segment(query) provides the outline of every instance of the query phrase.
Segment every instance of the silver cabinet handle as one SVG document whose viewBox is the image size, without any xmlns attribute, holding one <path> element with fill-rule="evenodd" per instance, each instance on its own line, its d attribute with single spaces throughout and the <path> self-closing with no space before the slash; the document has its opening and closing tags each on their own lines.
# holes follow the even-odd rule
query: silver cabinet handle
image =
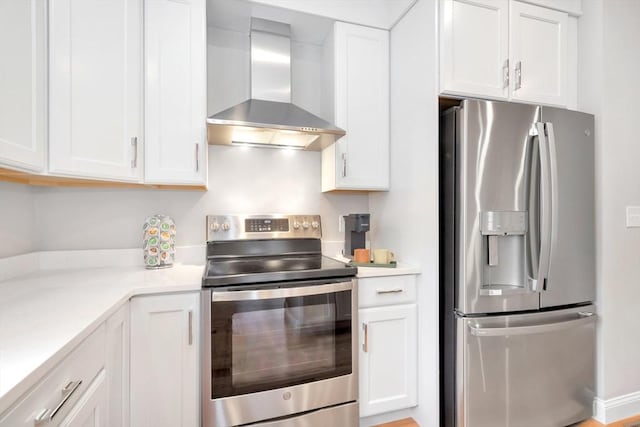
<svg viewBox="0 0 640 427">
<path fill-rule="evenodd" d="M 188 344 L 191 346 L 193 343 L 193 311 L 189 309 L 188 316 Z"/>
<path fill-rule="evenodd" d="M 364 323 L 363 324 L 363 335 L 364 335 L 362 348 L 364 353 L 368 352 L 368 324 Z"/>
<path fill-rule="evenodd" d="M 539 238 L 540 238 L 540 246 L 537 269 L 534 273 L 534 277 L 531 281 L 531 290 L 535 292 L 539 292 L 545 289 L 549 271 L 550 256 L 551 248 L 553 211 L 552 202 L 552 178 L 550 153 L 548 136 L 546 124 L 540 122 L 535 124 L 538 134 L 538 144 L 540 160 L 540 194 L 541 208 Z"/>
<path fill-rule="evenodd" d="M 509 59 L 506 59 L 503 66 L 503 89 L 507 89 L 509 86 Z"/>
<path fill-rule="evenodd" d="M 199 164 L 199 143 L 195 143 L 195 168 L 196 172 L 199 172 L 200 167 Z"/>
<path fill-rule="evenodd" d="M 343 166 L 342 171 L 342 177 L 346 177 L 347 175 L 347 155 L 348 154 L 344 153 L 342 155 Z"/>
<path fill-rule="evenodd" d="M 507 327 L 483 327 L 469 323 L 469 328 L 472 335 L 480 337 L 495 336 L 506 336 L 525 335 L 541 333 L 545 333 L 567 329 L 588 324 L 596 321 L 597 317 L 591 312 L 577 312 L 577 319 L 571 319 L 557 322 L 542 324 L 535 324 L 527 326 Z"/>
<path fill-rule="evenodd" d="M 516 77 L 515 86 L 515 90 L 521 89 L 522 85 L 522 61 L 518 61 L 516 64 L 515 69 L 515 79 Z"/>
<path fill-rule="evenodd" d="M 133 158 L 131 161 L 131 168 L 137 168 L 138 154 L 138 138 L 136 137 L 132 137 L 131 140 L 131 145 L 133 148 Z"/>
<path fill-rule="evenodd" d="M 400 288 L 397 288 L 393 289 L 386 290 L 380 289 L 376 289 L 376 293 L 379 294 L 385 294 L 398 293 L 402 293 L 403 291 L 404 290 Z"/>
<path fill-rule="evenodd" d="M 53 419 L 73 394 L 79 387 L 82 383 L 82 380 L 69 382 L 62 390 L 62 396 L 60 400 L 53 409 L 46 409 L 42 410 L 34 420 L 34 425 L 37 426 L 45 424 L 51 422 Z"/>
</svg>

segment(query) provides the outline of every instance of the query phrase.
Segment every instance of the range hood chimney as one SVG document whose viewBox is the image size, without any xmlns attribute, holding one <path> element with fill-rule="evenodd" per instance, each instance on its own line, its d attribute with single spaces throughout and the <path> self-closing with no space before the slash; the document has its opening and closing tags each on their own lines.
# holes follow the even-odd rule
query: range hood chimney
<svg viewBox="0 0 640 427">
<path fill-rule="evenodd" d="M 226 145 L 233 144 L 280 148 L 284 147 L 311 150 L 320 150 L 330 145 L 346 133 L 345 131 L 291 103 L 291 56 L 290 25 L 256 18 L 252 18 L 250 38 L 251 50 L 251 99 L 207 118 L 208 144 Z"/>
</svg>

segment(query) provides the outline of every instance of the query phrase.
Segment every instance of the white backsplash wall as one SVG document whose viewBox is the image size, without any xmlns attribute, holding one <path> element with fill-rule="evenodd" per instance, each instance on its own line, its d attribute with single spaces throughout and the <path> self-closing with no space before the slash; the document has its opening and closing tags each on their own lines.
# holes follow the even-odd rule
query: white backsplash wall
<svg viewBox="0 0 640 427">
<path fill-rule="evenodd" d="M 322 194 L 320 190 L 320 153 L 291 150 L 265 149 L 219 146 L 209 146 L 209 188 L 207 192 L 140 189 L 40 188 L 34 189 L 36 235 L 34 250 L 104 249 L 140 247 L 142 240 L 141 228 L 146 216 L 157 213 L 166 213 L 174 218 L 177 228 L 176 244 L 180 246 L 205 244 L 205 215 L 215 213 L 318 213 L 322 215 L 324 240 L 342 240 L 342 233 L 338 232 L 338 216 L 342 214 L 368 211 L 368 199 L 366 195 Z"/>
<path fill-rule="evenodd" d="M 33 231 L 34 225 L 34 196 L 32 188 L 26 185 L 10 183 L 0 182 L 0 258 L 32 252 L 34 235 Z"/>
</svg>

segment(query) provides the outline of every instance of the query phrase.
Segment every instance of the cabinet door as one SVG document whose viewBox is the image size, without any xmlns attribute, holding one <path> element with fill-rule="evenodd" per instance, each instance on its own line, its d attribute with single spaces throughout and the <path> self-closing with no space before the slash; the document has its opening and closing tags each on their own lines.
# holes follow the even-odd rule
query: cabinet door
<svg viewBox="0 0 640 427">
<path fill-rule="evenodd" d="M 167 184 L 206 184 L 207 158 L 206 125 L 206 25 L 205 0 L 145 0 L 145 182 Z"/>
<path fill-rule="evenodd" d="M 129 181 L 139 181 L 141 177 L 142 129 L 142 82 L 142 0 L 113 1 L 95 0 L 50 0 L 50 22 L 50 81 L 49 115 L 50 119 L 50 171 L 55 174 Z"/>
<path fill-rule="evenodd" d="M 97 376 L 93 381 L 85 393 L 78 402 L 71 410 L 68 416 L 60 423 L 59 427 L 108 427 L 109 425 L 106 421 L 106 396 L 107 390 L 105 370 L 101 370 Z"/>
<path fill-rule="evenodd" d="M 129 302 L 124 305 L 106 321 L 106 347 L 107 351 L 106 358 L 108 409 L 106 414 L 107 420 L 106 425 L 110 427 L 129 427 L 129 341 L 130 330 L 129 319 Z"/>
<path fill-rule="evenodd" d="M 510 14 L 510 45 L 512 78 L 511 83 L 512 99 L 554 105 L 567 106 L 567 63 L 568 19 L 567 13 L 561 12 L 512 0 Z"/>
<path fill-rule="evenodd" d="M 323 173 L 333 173 L 332 182 L 324 185 L 323 191 L 335 189 L 352 190 L 386 190 L 389 186 L 389 35 L 388 31 L 338 22 L 334 28 L 334 49 L 335 121 L 336 125 L 346 130 L 346 135 L 337 141 L 335 145 L 330 147 L 332 168 L 323 165 Z"/>
<path fill-rule="evenodd" d="M 0 164 L 18 168 L 39 171 L 45 168 L 45 125 L 46 113 L 45 106 L 46 76 L 45 71 L 46 51 L 45 47 L 46 13 L 46 0 L 21 1 L 7 0 L 0 0 Z"/>
<path fill-rule="evenodd" d="M 508 44 L 509 26 L 508 0 L 444 0 L 441 4 L 441 59 L 440 78 L 441 92 L 450 94 L 471 95 L 500 99 L 508 99 L 508 68 L 509 48 Z"/>
<path fill-rule="evenodd" d="M 136 297 L 131 300 L 131 425 L 138 427 L 199 427 L 199 368 L 198 364 L 199 320 L 199 293 L 185 293 L 154 296 Z"/>
<path fill-rule="evenodd" d="M 416 304 L 409 304 L 363 309 L 359 310 L 360 322 L 360 416 L 363 417 L 415 406 L 417 402 L 417 312 Z"/>
</svg>

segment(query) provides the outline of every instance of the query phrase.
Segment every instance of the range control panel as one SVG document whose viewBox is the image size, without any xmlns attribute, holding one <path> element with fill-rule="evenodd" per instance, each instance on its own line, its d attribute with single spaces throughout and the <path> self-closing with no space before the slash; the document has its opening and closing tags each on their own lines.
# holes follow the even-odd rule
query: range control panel
<svg viewBox="0 0 640 427">
<path fill-rule="evenodd" d="M 207 241 L 245 240 L 256 239 L 301 238 L 321 238 L 321 220 L 319 215 L 293 215 L 269 214 L 267 215 L 208 215 L 206 219 Z"/>
</svg>

